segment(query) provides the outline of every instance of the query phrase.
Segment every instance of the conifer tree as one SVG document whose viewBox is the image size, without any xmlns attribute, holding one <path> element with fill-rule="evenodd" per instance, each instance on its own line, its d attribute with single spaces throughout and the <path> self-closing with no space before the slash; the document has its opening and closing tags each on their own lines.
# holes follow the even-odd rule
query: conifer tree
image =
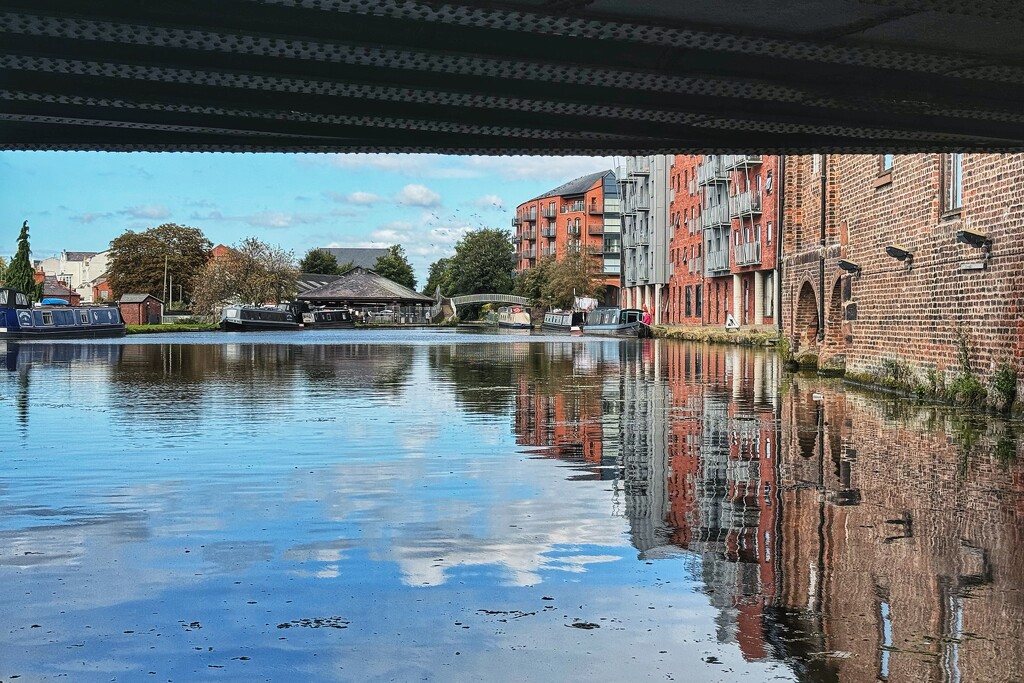
<svg viewBox="0 0 1024 683">
<path fill-rule="evenodd" d="M 30 258 L 31 252 L 29 244 L 29 226 L 25 220 L 19 234 L 17 252 L 3 274 L 3 281 L 5 286 L 25 293 L 32 299 L 37 300 L 41 298 L 42 284 L 37 284 L 34 279 L 34 270 Z"/>
</svg>

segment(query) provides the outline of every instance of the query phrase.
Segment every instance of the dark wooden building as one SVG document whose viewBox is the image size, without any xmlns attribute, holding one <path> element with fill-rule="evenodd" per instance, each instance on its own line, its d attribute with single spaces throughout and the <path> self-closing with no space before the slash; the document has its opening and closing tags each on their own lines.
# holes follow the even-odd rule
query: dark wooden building
<svg viewBox="0 0 1024 683">
<path fill-rule="evenodd" d="M 357 319 L 369 322 L 387 322 L 410 323 L 426 322 L 427 312 L 434 302 L 432 298 L 421 294 L 380 275 L 374 271 L 363 267 L 355 267 L 330 282 L 301 293 L 296 298 L 313 306 L 348 308 L 353 311 Z"/>
</svg>

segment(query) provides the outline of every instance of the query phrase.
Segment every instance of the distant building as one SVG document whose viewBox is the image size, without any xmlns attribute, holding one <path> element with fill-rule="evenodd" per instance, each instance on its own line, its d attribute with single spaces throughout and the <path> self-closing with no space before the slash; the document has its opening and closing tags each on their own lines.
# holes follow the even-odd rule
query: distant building
<svg viewBox="0 0 1024 683">
<path fill-rule="evenodd" d="M 76 306 L 82 302 L 81 295 L 53 276 L 47 275 L 40 271 L 34 272 L 34 280 L 38 283 L 42 282 L 42 298 L 58 298 L 67 301 L 69 305 Z"/>
<path fill-rule="evenodd" d="M 218 260 L 223 258 L 227 256 L 233 252 L 233 249 L 222 244 L 217 244 L 211 251 L 211 260 Z"/>
<path fill-rule="evenodd" d="M 122 317 L 127 325 L 160 324 L 162 320 L 163 310 L 163 302 L 150 294 L 138 293 L 128 293 L 123 295 L 118 302 L 119 309 Z"/>
<path fill-rule="evenodd" d="M 351 262 L 353 267 L 361 267 L 367 269 L 372 269 L 376 267 L 376 263 L 378 258 L 387 254 L 388 248 L 355 248 L 333 247 L 321 247 L 320 249 L 329 253 L 334 256 L 340 267 Z"/>
<path fill-rule="evenodd" d="M 301 293 L 295 298 L 315 306 L 351 308 L 367 320 L 384 320 L 398 322 L 425 322 L 428 309 L 434 304 L 433 298 L 420 294 L 376 273 L 372 270 L 357 266 L 327 283 Z"/>
<path fill-rule="evenodd" d="M 618 187 L 614 173 L 609 169 L 577 178 L 519 205 L 512 222 L 514 229 L 513 241 L 516 246 L 517 272 L 523 272 L 536 265 L 539 259 L 547 257 L 561 259 L 570 250 L 583 250 L 593 258 L 601 281 L 605 288 L 604 298 L 608 304 L 618 304 L 620 281 L 621 225 Z"/>
<path fill-rule="evenodd" d="M 622 247 L 623 253 L 622 306 L 636 308 L 649 307 L 655 324 L 662 324 L 667 301 L 669 274 L 669 172 L 673 157 L 668 155 L 627 157 L 617 173 L 622 199 Z"/>
<path fill-rule="evenodd" d="M 104 274 L 97 278 L 90 283 L 92 288 L 92 302 L 103 302 L 113 300 L 112 291 L 107 274 Z"/>
<path fill-rule="evenodd" d="M 88 251 L 62 251 L 59 257 L 51 257 L 40 261 L 38 266 L 47 276 L 51 276 L 77 292 L 83 301 L 88 302 L 93 301 L 92 281 L 104 274 L 108 270 L 109 260 L 109 251 L 94 252 Z"/>
</svg>

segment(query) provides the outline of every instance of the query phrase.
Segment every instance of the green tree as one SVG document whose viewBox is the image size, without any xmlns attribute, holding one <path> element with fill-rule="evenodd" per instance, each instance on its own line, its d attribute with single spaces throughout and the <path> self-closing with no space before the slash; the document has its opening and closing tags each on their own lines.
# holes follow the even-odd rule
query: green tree
<svg viewBox="0 0 1024 683">
<path fill-rule="evenodd" d="M 528 298 L 533 306 L 548 308 L 552 307 L 546 296 L 553 269 L 556 267 L 555 257 L 547 256 L 542 258 L 532 267 L 517 274 L 515 279 L 514 294 Z"/>
<path fill-rule="evenodd" d="M 254 237 L 249 237 L 232 247 L 233 251 L 224 257 L 211 261 L 202 269 L 197 280 L 195 307 L 199 313 L 210 314 L 228 302 L 236 300 L 246 304 L 276 303 L 295 297 L 298 270 L 292 252 L 265 243 Z"/>
<path fill-rule="evenodd" d="M 29 242 L 29 227 L 27 221 L 24 221 L 17 241 L 18 245 L 17 251 L 11 262 L 2 272 L 4 285 L 9 288 L 25 293 L 33 300 L 41 300 L 42 292 L 42 283 L 36 284 L 34 277 L 34 270 L 30 258 L 31 252 Z"/>
<path fill-rule="evenodd" d="M 439 286 L 444 294 L 446 290 L 446 283 L 450 276 L 449 272 L 450 258 L 441 258 L 430 265 L 428 272 L 428 279 L 426 284 L 422 293 L 428 296 L 433 296 Z"/>
<path fill-rule="evenodd" d="M 604 287 L 597 279 L 597 260 L 584 249 L 568 249 L 564 256 L 552 266 L 545 286 L 543 299 L 548 307 L 570 308 L 574 304 L 574 296 L 601 297 Z"/>
<path fill-rule="evenodd" d="M 513 286 L 513 273 L 515 266 L 515 252 L 508 231 L 490 228 L 485 228 L 467 233 L 456 245 L 455 254 L 451 257 L 447 270 L 450 274 L 445 288 L 449 296 L 483 293 L 511 293 Z"/>
<path fill-rule="evenodd" d="M 299 263 L 299 271 L 303 273 L 335 275 L 339 275 L 342 272 L 334 255 L 324 249 L 318 248 L 311 248 L 306 253 Z"/>
<path fill-rule="evenodd" d="M 416 280 L 412 268 L 407 259 L 403 248 L 398 244 L 388 247 L 387 253 L 378 258 L 373 269 L 378 274 L 415 291 Z"/>
<path fill-rule="evenodd" d="M 212 244 L 198 228 L 173 224 L 163 224 L 140 233 L 129 231 L 111 241 L 108 275 L 113 297 L 117 300 L 124 292 L 149 293 L 161 298 L 165 297 L 165 264 L 168 284 L 182 287 L 182 300 L 192 301 L 198 275 L 210 260 Z"/>
</svg>

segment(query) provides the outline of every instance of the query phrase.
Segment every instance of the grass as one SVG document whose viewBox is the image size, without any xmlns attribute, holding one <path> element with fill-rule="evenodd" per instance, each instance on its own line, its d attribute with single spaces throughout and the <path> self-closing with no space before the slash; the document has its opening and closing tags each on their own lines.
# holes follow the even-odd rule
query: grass
<svg viewBox="0 0 1024 683">
<path fill-rule="evenodd" d="M 699 342 L 725 344 L 735 344 L 747 346 L 763 346 L 776 344 L 779 340 L 779 334 L 775 332 L 752 332 L 746 331 L 730 332 L 717 328 L 652 326 L 653 337 Z"/>
</svg>

